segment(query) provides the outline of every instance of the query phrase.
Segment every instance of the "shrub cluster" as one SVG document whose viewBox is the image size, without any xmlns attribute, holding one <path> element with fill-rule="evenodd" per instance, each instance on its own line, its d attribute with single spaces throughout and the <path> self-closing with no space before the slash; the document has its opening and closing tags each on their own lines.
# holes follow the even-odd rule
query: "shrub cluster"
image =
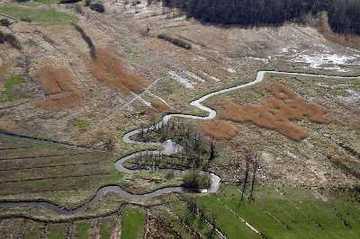
<svg viewBox="0 0 360 239">
<path fill-rule="evenodd" d="M 91 10 L 96 11 L 98 12 L 103 13 L 105 12 L 105 8 L 102 1 L 100 0 L 86 0 L 85 2 L 85 6 L 88 6 Z"/>
<path fill-rule="evenodd" d="M 10 45 L 14 48 L 20 50 L 22 49 L 21 43 L 18 40 L 13 34 L 9 33 L 7 34 L 0 31 L 0 44 L 3 44 L 7 42 Z"/>
<path fill-rule="evenodd" d="M 186 173 L 183 178 L 183 182 L 182 186 L 189 189 L 194 190 L 206 189 L 209 188 L 210 184 L 210 179 L 208 175 L 201 175 L 200 172 L 196 171 L 191 171 L 187 173 Z"/>
<path fill-rule="evenodd" d="M 160 39 L 170 42 L 175 45 L 181 47 L 185 49 L 191 49 L 192 47 L 192 45 L 182 40 L 175 38 L 169 36 L 165 34 L 159 34 L 158 37 Z"/>
</svg>

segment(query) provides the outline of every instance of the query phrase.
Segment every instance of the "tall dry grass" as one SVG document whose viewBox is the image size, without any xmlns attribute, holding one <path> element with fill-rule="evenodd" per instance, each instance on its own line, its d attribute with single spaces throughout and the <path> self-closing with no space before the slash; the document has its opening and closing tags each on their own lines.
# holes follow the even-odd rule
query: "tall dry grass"
<svg viewBox="0 0 360 239">
<path fill-rule="evenodd" d="M 307 130 L 297 125 L 294 121 L 303 119 L 307 119 L 313 122 L 320 123 L 329 123 L 326 110 L 319 105 L 305 102 L 304 98 L 298 95 L 283 84 L 277 83 L 273 83 L 265 88 L 271 95 L 263 98 L 259 104 L 247 104 L 241 105 L 232 101 L 222 102 L 217 105 L 220 107 L 220 117 L 223 119 L 241 123 L 248 122 L 252 122 L 258 126 L 276 131 L 294 140 L 302 140 L 308 136 Z"/>
<path fill-rule="evenodd" d="M 130 73 L 124 66 L 120 59 L 113 54 L 110 49 L 97 49 L 96 57 L 89 65 L 90 70 L 97 80 L 103 82 L 110 87 L 120 90 L 123 94 L 128 95 L 131 91 L 137 93 L 141 93 L 150 83 L 142 77 L 138 75 Z"/>
<path fill-rule="evenodd" d="M 73 77 L 70 71 L 64 68 L 55 68 L 52 66 L 43 66 L 38 72 L 36 78 L 40 83 L 42 88 L 45 92 L 46 98 L 35 103 L 37 106 L 48 110 L 58 110 L 75 107 L 79 105 L 81 100 L 81 95 L 80 91 L 77 87 L 73 81 Z"/>
</svg>

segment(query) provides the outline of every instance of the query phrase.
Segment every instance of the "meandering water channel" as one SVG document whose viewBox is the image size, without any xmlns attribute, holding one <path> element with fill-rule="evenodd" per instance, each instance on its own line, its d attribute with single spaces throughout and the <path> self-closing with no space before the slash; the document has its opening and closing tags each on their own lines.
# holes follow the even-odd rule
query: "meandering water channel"
<svg viewBox="0 0 360 239">
<path fill-rule="evenodd" d="M 191 102 L 190 105 L 199 109 L 207 113 L 207 116 L 199 116 L 184 114 L 169 114 L 165 116 L 157 123 L 145 129 L 136 129 L 127 133 L 123 137 L 123 141 L 129 144 L 144 144 L 152 146 L 159 146 L 160 150 L 145 151 L 133 153 L 118 160 L 115 164 L 115 166 L 118 171 L 130 174 L 137 172 L 139 170 L 131 170 L 123 166 L 127 160 L 140 158 L 144 153 L 157 155 L 162 154 L 171 154 L 176 153 L 176 150 L 170 151 L 165 144 L 163 144 L 156 142 L 142 142 L 134 140 L 134 136 L 138 134 L 142 131 L 145 133 L 155 128 L 161 128 L 173 118 L 183 118 L 197 120 L 211 120 L 215 118 L 217 114 L 215 110 L 208 107 L 203 104 L 206 100 L 212 97 L 233 91 L 253 86 L 263 81 L 266 74 L 286 75 L 295 76 L 315 77 L 324 78 L 356 79 L 360 76 L 335 76 L 300 73 L 270 71 L 258 71 L 258 72 L 254 81 L 210 93 L 198 99 Z M 131 203 L 138 204 L 143 204 L 145 200 L 172 193 L 182 193 L 186 191 L 183 187 L 169 187 L 163 188 L 144 194 L 135 194 L 127 192 L 119 186 L 114 185 L 112 186 L 105 186 L 97 190 L 96 193 L 80 206 L 73 208 L 67 208 L 52 202 L 44 200 L 32 200 L 0 201 L 0 209 L 22 208 L 25 214 L 31 216 L 31 209 L 43 209 L 48 210 L 60 216 L 70 217 L 73 215 L 78 215 L 88 208 L 91 203 L 96 202 L 100 203 L 107 194 L 115 194 L 119 197 Z M 208 174 L 210 177 L 210 186 L 207 190 L 203 190 L 203 193 L 216 193 L 220 186 L 221 181 L 220 177 L 213 173 L 203 171 L 202 174 Z M 174 170 L 178 173 L 183 173 L 182 171 Z"/>
</svg>

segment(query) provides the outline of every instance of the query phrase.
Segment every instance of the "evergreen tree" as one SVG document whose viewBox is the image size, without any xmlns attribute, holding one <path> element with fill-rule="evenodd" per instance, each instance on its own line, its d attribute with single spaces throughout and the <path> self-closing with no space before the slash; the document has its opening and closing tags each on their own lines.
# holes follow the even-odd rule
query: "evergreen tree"
<svg viewBox="0 0 360 239">
<path fill-rule="evenodd" d="M 315 15 L 321 11 L 329 11 L 329 21 L 330 25 L 335 32 L 344 33 L 351 33 L 360 34 L 360 0 L 225 0 L 162 0 L 164 5 L 168 7 L 174 7 L 182 9 L 189 17 L 193 17 L 203 22 L 219 24 L 236 24 L 248 27 L 267 25 L 273 25 L 277 26 L 289 21 L 303 21 L 305 16 L 311 14 Z"/>
</svg>

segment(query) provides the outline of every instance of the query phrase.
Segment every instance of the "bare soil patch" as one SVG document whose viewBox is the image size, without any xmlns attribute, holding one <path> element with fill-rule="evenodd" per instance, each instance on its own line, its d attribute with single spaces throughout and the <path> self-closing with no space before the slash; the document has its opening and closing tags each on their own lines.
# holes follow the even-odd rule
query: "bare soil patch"
<svg viewBox="0 0 360 239">
<path fill-rule="evenodd" d="M 237 135 L 239 132 L 238 128 L 232 123 L 228 121 L 222 120 L 212 120 L 210 121 L 206 121 L 201 123 L 200 128 L 202 133 L 211 138 L 214 138 L 220 140 L 229 140 Z"/>
<path fill-rule="evenodd" d="M 119 58 L 112 53 L 110 49 L 97 49 L 97 57 L 89 64 L 90 70 L 97 80 L 103 82 L 110 87 L 115 88 L 119 90 L 124 94 L 128 95 L 130 92 L 141 93 L 150 83 L 140 76 L 129 72 Z"/>
<path fill-rule="evenodd" d="M 37 75 L 38 80 L 41 84 L 42 88 L 45 92 L 46 96 L 45 100 L 40 101 L 36 102 L 36 106 L 49 110 L 58 110 L 75 107 L 79 105 L 81 100 L 81 96 L 80 91 L 77 87 L 73 81 L 73 77 L 71 73 L 67 69 L 61 68 L 55 68 L 51 66 L 45 66 L 40 69 Z"/>
<path fill-rule="evenodd" d="M 7 119 L 0 119 L 0 130 L 5 130 L 15 132 L 19 129 L 18 125 L 14 121 Z"/>
<path fill-rule="evenodd" d="M 302 140 L 308 136 L 307 130 L 299 126 L 293 121 L 298 120 L 307 119 L 312 122 L 321 123 L 327 123 L 329 122 L 326 111 L 320 105 L 306 102 L 304 98 L 298 95 L 282 83 L 273 83 L 266 86 L 265 90 L 271 94 L 265 97 L 257 104 L 245 104 L 241 105 L 232 101 L 220 102 L 217 106 L 221 108 L 220 113 L 220 118 L 237 122 L 251 122 L 260 127 L 274 130 L 294 140 Z"/>
</svg>

